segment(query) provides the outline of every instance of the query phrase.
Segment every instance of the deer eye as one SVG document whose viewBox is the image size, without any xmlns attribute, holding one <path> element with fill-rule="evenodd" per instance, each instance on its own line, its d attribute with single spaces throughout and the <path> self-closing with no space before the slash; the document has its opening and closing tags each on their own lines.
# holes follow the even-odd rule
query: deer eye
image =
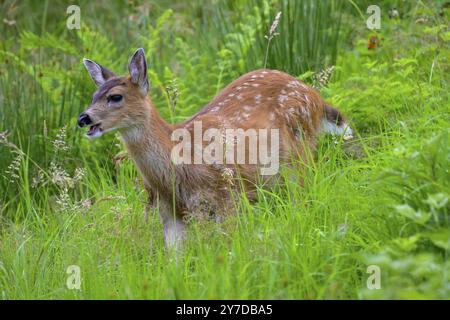
<svg viewBox="0 0 450 320">
<path fill-rule="evenodd" d="M 107 101 L 109 102 L 113 101 L 111 102 L 117 102 L 121 101 L 123 97 L 121 96 L 123 95 L 117 94 L 113 95 L 108 96 Z"/>
</svg>

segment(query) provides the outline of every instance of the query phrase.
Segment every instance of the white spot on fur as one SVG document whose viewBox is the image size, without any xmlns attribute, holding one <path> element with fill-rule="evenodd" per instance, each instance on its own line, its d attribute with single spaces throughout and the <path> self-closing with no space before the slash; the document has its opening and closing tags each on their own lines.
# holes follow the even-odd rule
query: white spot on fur
<svg viewBox="0 0 450 320">
<path fill-rule="evenodd" d="M 293 81 L 289 81 L 289 83 L 287 85 L 288 88 L 293 88 L 298 87 L 300 86 L 300 82 L 296 80 L 291 80 Z"/>
<path fill-rule="evenodd" d="M 304 106 L 300 106 L 299 109 L 301 114 L 305 114 L 307 111 L 305 107 Z"/>
<path fill-rule="evenodd" d="M 282 103 L 288 99 L 288 96 L 286 95 L 282 95 L 284 94 L 278 96 L 278 102 Z"/>
<path fill-rule="evenodd" d="M 310 102 L 310 101 L 307 95 L 305 94 L 304 96 L 306 101 L 307 101 L 308 105 Z"/>
<path fill-rule="evenodd" d="M 242 121 L 242 119 L 240 115 L 241 114 L 237 115 L 231 118 L 230 119 L 232 123 L 237 123 L 241 121 Z"/>
</svg>

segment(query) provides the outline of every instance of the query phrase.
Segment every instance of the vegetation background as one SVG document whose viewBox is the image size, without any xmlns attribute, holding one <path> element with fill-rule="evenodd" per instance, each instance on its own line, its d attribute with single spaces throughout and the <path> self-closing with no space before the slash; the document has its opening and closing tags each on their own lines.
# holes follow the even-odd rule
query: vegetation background
<svg viewBox="0 0 450 320">
<path fill-rule="evenodd" d="M 291 299 L 450 298 L 449 264 L 450 236 L 449 222 L 450 192 L 449 95 L 450 53 L 449 2 L 444 0 L 376 0 L 381 9 L 381 31 L 368 31 L 366 10 L 373 0 L 333 0 L 137 1 L 76 1 L 81 9 L 81 30 L 69 30 L 66 26 L 68 4 L 63 1 L 27 1 L 3 0 L 0 5 L 0 299 L 181 299 Z M 190 223 L 188 248 L 176 259 L 163 249 L 162 231 L 157 212 L 151 214 L 148 223 L 144 219 L 145 194 L 134 167 L 118 137 L 112 133 L 92 143 L 76 127 L 76 116 L 89 104 L 94 87 L 80 61 L 86 56 L 117 72 L 126 73 L 127 60 L 137 47 L 144 47 L 148 55 L 152 97 L 165 120 L 173 122 L 189 117 L 229 82 L 247 71 L 263 67 L 270 26 L 278 11 L 282 17 L 268 51 L 267 68 L 281 69 L 320 89 L 321 94 L 348 116 L 357 135 L 350 141 L 322 136 L 314 165 L 308 166 L 304 189 L 288 180 L 276 190 L 260 190 L 256 204 L 240 199 L 240 214 L 219 225 L 206 221 Z M 69 290 L 66 285 L 69 265 L 79 265 L 81 272 L 81 290 Z M 381 290 L 368 290 L 369 265 L 380 266 Z M 379 41 L 375 49 L 368 50 L 369 37 L 376 35 Z M 389 18 L 389 11 L 395 8 L 400 16 Z M 177 102 L 173 112 L 171 102 L 175 96 Z"/>
</svg>

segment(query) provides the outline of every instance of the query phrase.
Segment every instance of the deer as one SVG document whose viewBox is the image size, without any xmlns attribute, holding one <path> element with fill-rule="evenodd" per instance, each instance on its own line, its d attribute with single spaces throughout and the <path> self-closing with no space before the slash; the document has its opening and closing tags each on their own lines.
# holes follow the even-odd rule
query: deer
<svg viewBox="0 0 450 320">
<path fill-rule="evenodd" d="M 243 193 L 252 201 L 256 200 L 256 187 L 261 184 L 270 187 L 281 174 L 276 170 L 262 170 L 268 168 L 267 161 L 258 156 L 265 144 L 250 145 L 250 141 L 264 141 L 269 147 L 268 155 L 282 166 L 295 166 L 295 159 L 303 159 L 304 163 L 308 163 L 308 152 L 314 152 L 320 132 L 343 136 L 346 140 L 352 137 L 352 130 L 343 115 L 324 100 L 316 90 L 291 75 L 278 70 L 262 69 L 247 73 L 230 83 L 192 117 L 179 123 L 169 123 L 160 116 L 149 95 L 150 84 L 147 73 L 147 64 L 144 51 L 141 47 L 133 54 L 128 65 L 129 75 L 119 76 L 94 61 L 84 58 L 83 63 L 97 88 L 87 109 L 78 116 L 77 123 L 79 127 L 88 127 L 87 138 L 98 138 L 107 132 L 118 131 L 130 156 L 135 164 L 148 194 L 149 202 L 159 214 L 163 229 L 165 246 L 169 248 L 181 248 L 187 236 L 186 227 L 190 218 L 208 217 L 212 219 L 238 213 L 235 196 Z M 237 152 L 229 152 L 238 144 L 243 145 L 244 156 L 236 162 Z M 209 156 L 205 157 L 206 144 L 214 140 L 216 147 Z M 244 134 L 243 140 L 228 134 L 228 130 L 241 130 Z M 194 137 L 200 126 L 204 132 L 205 136 Z M 179 161 L 197 157 L 200 162 Z M 217 134 L 205 137 L 208 130 Z M 268 137 L 267 131 L 277 132 Z"/>
</svg>

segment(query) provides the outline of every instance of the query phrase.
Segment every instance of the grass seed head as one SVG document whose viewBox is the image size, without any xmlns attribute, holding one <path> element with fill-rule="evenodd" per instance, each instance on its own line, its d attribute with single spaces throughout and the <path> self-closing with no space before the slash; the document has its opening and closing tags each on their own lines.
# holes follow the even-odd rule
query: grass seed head
<svg viewBox="0 0 450 320">
<path fill-rule="evenodd" d="M 268 34 L 269 39 L 271 39 L 275 36 L 279 34 L 277 33 L 275 33 L 275 31 L 279 23 L 281 17 L 282 11 L 278 12 L 273 22 L 269 31 L 269 36 Z"/>
</svg>

